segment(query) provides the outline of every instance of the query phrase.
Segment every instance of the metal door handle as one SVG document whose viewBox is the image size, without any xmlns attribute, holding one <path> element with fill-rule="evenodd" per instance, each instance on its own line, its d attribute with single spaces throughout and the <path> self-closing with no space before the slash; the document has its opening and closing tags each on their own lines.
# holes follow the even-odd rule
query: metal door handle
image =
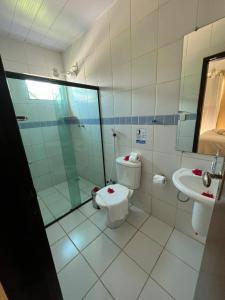
<svg viewBox="0 0 225 300">
<path fill-rule="evenodd" d="M 24 116 L 16 116 L 17 121 L 24 121 L 28 120 L 28 117 Z"/>
</svg>

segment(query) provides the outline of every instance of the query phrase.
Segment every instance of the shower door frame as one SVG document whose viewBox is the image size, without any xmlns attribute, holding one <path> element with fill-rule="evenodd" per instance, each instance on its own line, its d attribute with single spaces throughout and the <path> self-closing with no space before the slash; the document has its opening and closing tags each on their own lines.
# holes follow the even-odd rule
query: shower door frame
<svg viewBox="0 0 225 300">
<path fill-rule="evenodd" d="M 58 300 L 63 299 L 53 260 L 39 207 L 36 193 L 33 184 L 17 121 L 6 79 L 5 72 L 0 55 L 0 86 L 1 96 L 0 107 L 1 165 L 1 175 L 0 222 L 1 243 L 0 250 L 0 280 L 6 294 L 9 299 L 20 300 L 37 300 L 41 299 Z"/>
<path fill-rule="evenodd" d="M 100 129 L 101 143 L 102 155 L 103 167 L 104 183 L 106 186 L 106 172 L 105 167 L 104 148 L 103 144 L 102 119 L 101 115 L 100 98 L 100 88 L 97 86 L 78 83 L 62 80 L 52 78 L 44 77 L 33 75 L 22 73 L 13 72 L 9 71 L 5 71 L 6 77 L 7 78 L 17 79 L 22 80 L 30 80 L 49 83 L 56 84 L 62 86 L 74 87 L 86 89 L 96 90 L 97 92 L 98 103 L 99 123 Z M 46 225 L 45 224 L 45 229 L 69 214 L 87 203 L 88 202 L 93 198 L 89 198 L 89 199 L 75 207 L 71 209 L 67 212 Z"/>
</svg>

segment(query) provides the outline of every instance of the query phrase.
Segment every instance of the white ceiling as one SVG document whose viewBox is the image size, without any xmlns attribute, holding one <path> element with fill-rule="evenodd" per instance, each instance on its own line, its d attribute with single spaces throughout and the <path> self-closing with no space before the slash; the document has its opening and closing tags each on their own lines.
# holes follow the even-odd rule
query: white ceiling
<svg viewBox="0 0 225 300">
<path fill-rule="evenodd" d="M 69 45 L 92 25 L 97 17 L 103 13 L 114 0 L 0 0 L 0 34 L 23 41 L 29 42 L 60 51 L 65 50 Z"/>
</svg>

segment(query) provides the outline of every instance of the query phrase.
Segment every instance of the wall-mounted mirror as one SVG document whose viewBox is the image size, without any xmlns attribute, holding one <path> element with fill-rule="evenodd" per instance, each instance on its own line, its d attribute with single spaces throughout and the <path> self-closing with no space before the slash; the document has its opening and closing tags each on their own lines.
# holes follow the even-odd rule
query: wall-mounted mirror
<svg viewBox="0 0 225 300">
<path fill-rule="evenodd" d="M 220 155 L 225 156 L 225 18 L 218 21 L 189 34 L 184 37 L 180 96 L 178 129 L 177 132 L 177 150 L 205 154 L 214 155 L 219 151 Z"/>
</svg>

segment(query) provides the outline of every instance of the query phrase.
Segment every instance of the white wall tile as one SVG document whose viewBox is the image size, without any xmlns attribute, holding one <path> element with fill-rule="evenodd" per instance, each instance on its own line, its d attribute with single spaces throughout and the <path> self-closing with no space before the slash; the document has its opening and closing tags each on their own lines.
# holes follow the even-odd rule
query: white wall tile
<svg viewBox="0 0 225 300">
<path fill-rule="evenodd" d="M 155 184 L 153 181 L 152 188 L 152 196 L 156 198 L 157 199 L 161 200 L 161 202 L 169 204 L 172 206 L 176 207 L 177 203 L 177 192 L 176 188 L 175 188 L 171 177 L 169 177 L 167 178 L 167 182 L 165 185 Z"/>
<path fill-rule="evenodd" d="M 5 70 L 14 72 L 23 73 L 28 73 L 28 66 L 26 64 L 17 62 L 15 61 L 4 59 L 3 60 L 3 65 Z"/>
<path fill-rule="evenodd" d="M 184 154 L 182 157 L 181 167 L 188 168 L 207 170 L 211 170 L 212 156 L 204 156 L 196 154 L 191 156 L 188 154 Z M 218 172 L 221 171 L 222 166 L 223 162 L 223 158 L 219 158 L 217 169 Z"/>
<path fill-rule="evenodd" d="M 25 146 L 28 145 L 41 144 L 43 141 L 42 133 L 42 129 L 40 128 L 32 128 L 28 130 L 27 129 L 23 129 L 19 132 L 21 132 L 22 139 Z"/>
<path fill-rule="evenodd" d="M 128 155 L 131 151 L 132 150 L 131 146 L 126 146 L 122 145 L 119 143 L 117 143 L 116 150 L 116 157 L 120 156 L 124 156 Z"/>
<path fill-rule="evenodd" d="M 23 63 L 26 64 L 27 62 L 26 48 L 24 43 L 5 37 L 1 37 L 0 42 L 0 50 L 3 60 L 5 59 L 19 63 Z"/>
<path fill-rule="evenodd" d="M 103 125 L 102 127 L 103 135 L 103 139 L 104 143 L 109 144 L 113 144 L 113 137 L 112 132 L 113 134 L 112 129 L 116 128 L 113 126 L 115 125 Z"/>
<path fill-rule="evenodd" d="M 224 17 L 225 5 L 225 1 L 223 0 L 199 0 L 198 13 L 197 26 L 200 27 L 201 27 L 219 19 L 223 17 Z"/>
<path fill-rule="evenodd" d="M 159 0 L 159 7 L 164 5 L 170 0 Z"/>
<path fill-rule="evenodd" d="M 211 44 L 215 46 L 219 45 L 220 47 L 220 44 L 223 48 L 224 46 L 225 39 L 223 30 L 224 31 L 225 24 L 225 20 L 224 18 L 216 22 L 212 25 L 212 31 Z"/>
<path fill-rule="evenodd" d="M 180 78 L 181 69 L 182 61 L 182 55 L 183 49 L 182 40 L 179 41 L 168 45 L 164 47 L 159 49 L 158 55 L 157 76 L 157 82 L 161 82 L 168 81 L 176 80 Z"/>
<path fill-rule="evenodd" d="M 157 85 L 157 93 L 156 110 L 156 114 L 161 115 L 172 114 L 176 114 L 178 111 L 180 91 L 180 82 L 181 81 L 177 80 L 175 81 L 167 82 Z"/>
<path fill-rule="evenodd" d="M 177 153 L 175 149 L 176 141 L 176 132 L 177 126 L 173 125 L 157 125 L 155 126 L 154 127 L 154 150 L 156 151 L 170 153 Z"/>
<path fill-rule="evenodd" d="M 116 90 L 115 88 L 114 93 L 114 115 L 117 116 L 130 116 L 131 114 L 131 93 L 130 89 L 129 91 Z"/>
<path fill-rule="evenodd" d="M 131 0 L 131 23 L 135 23 L 137 22 L 147 15 L 153 11 L 157 9 L 158 5 L 157 0 Z"/>
<path fill-rule="evenodd" d="M 181 38 L 186 34 L 193 31 L 195 29 L 197 12 L 197 8 L 198 0 L 188 0 L 190 1 L 182 0 L 171 0 L 166 4 L 159 9 L 159 34 L 158 41 L 159 47 L 175 41 Z"/>
<path fill-rule="evenodd" d="M 38 59 L 39 65 L 44 66 L 46 61 L 45 56 L 46 52 L 43 48 L 34 46 L 35 45 L 29 44 L 25 44 L 25 49 L 27 57 L 27 63 L 30 65 L 35 65 Z"/>
<path fill-rule="evenodd" d="M 128 63 L 130 62 L 130 58 L 131 54 L 130 53 L 131 49 L 130 44 L 131 40 L 130 33 L 130 29 L 128 29 L 124 31 L 111 40 L 111 49 L 112 61 L 112 65 L 115 66 Z"/>
<path fill-rule="evenodd" d="M 137 57 L 142 55 L 155 49 L 157 45 L 157 13 L 156 11 L 144 17 L 142 20 L 135 24 L 131 27 L 132 33 L 131 40 L 132 38 L 132 55 L 133 57 Z"/>
<path fill-rule="evenodd" d="M 21 42 L 11 38 L 5 37 L 0 37 L 0 52 L 2 56 L 4 66 L 6 70 L 15 72 L 24 73 L 30 73 L 35 75 L 53 77 L 52 70 L 55 66 L 59 71 L 63 71 L 63 62 L 61 53 L 47 49 L 28 43 Z"/>
<path fill-rule="evenodd" d="M 130 0 L 118 0 L 113 6 L 110 11 L 109 13 L 110 21 L 110 33 L 111 37 L 118 35 L 120 32 L 126 29 L 130 26 Z"/>
<path fill-rule="evenodd" d="M 212 26 L 210 25 L 199 29 L 198 31 L 192 32 L 189 36 L 188 34 L 187 45 L 187 50 L 186 54 L 187 56 L 192 55 L 197 55 L 197 53 L 204 51 L 210 47 L 211 38 Z"/>
<path fill-rule="evenodd" d="M 141 179 L 140 186 L 139 190 L 144 193 L 148 195 L 150 195 L 152 190 L 152 174 L 142 171 L 141 175 Z"/>
<path fill-rule="evenodd" d="M 149 150 L 141 149 L 137 146 L 132 148 L 132 151 L 139 152 L 141 153 L 142 167 L 142 171 L 148 173 L 152 174 L 153 172 L 153 152 Z"/>
<path fill-rule="evenodd" d="M 167 176 L 169 180 L 171 180 L 173 172 L 180 168 L 181 159 L 181 155 L 177 155 L 164 153 L 154 152 L 153 155 L 153 174 L 163 174 Z"/>
<path fill-rule="evenodd" d="M 131 67 L 130 63 L 122 65 L 114 66 L 113 67 L 113 88 L 116 89 L 120 89 L 127 90 L 131 89 Z"/>
<path fill-rule="evenodd" d="M 151 84 L 156 82 L 156 52 L 154 51 L 137 58 L 132 61 L 132 89 L 137 88 Z"/>
<path fill-rule="evenodd" d="M 133 197 L 131 198 L 131 202 L 137 207 L 143 210 L 147 213 L 150 214 L 151 212 L 151 196 L 140 191 L 136 190 L 134 193 Z"/>
<path fill-rule="evenodd" d="M 111 88 L 110 90 L 106 89 L 104 91 L 104 89 L 100 91 L 100 99 L 101 111 L 102 117 L 112 117 L 114 114 L 114 100 Z"/>
<path fill-rule="evenodd" d="M 167 203 L 155 198 L 152 198 L 152 215 L 158 218 L 164 222 L 171 226 L 175 226 L 176 216 L 176 207 L 172 206 Z"/>
<path fill-rule="evenodd" d="M 10 94 L 12 98 L 13 103 L 22 103 L 26 102 L 27 99 L 28 101 L 28 94 L 27 87 L 25 82 L 22 82 L 16 79 L 8 79 L 7 82 L 9 86 Z"/>
<path fill-rule="evenodd" d="M 40 103 L 40 100 L 38 106 L 40 121 L 52 121 L 57 119 L 56 117 L 56 113 L 54 103 L 52 103 L 51 102 L 52 101 L 45 101 L 45 103 Z"/>
<path fill-rule="evenodd" d="M 154 115 L 155 111 L 156 91 L 155 84 L 151 85 L 132 90 L 132 115 L 135 116 Z"/>
<path fill-rule="evenodd" d="M 115 129 L 117 134 L 116 143 L 117 145 L 122 146 L 127 146 L 131 147 L 132 141 L 132 133 L 131 126 L 129 125 L 115 125 Z"/>
<path fill-rule="evenodd" d="M 44 159 L 47 157 L 44 145 L 42 144 L 38 144 L 40 145 L 33 145 L 26 147 L 26 151 L 27 159 L 29 162 L 32 162 Z"/>
<path fill-rule="evenodd" d="M 224 16 L 224 0 L 188 0 L 118 0 L 104 15 L 105 21 L 100 22 L 96 21 L 92 28 L 73 44 L 64 56 L 64 60 L 67 67 L 71 66 L 72 62 L 85 60 L 88 55 L 93 54 L 94 59 L 92 65 L 86 68 L 87 81 L 96 82 L 103 88 L 101 108 L 104 117 L 125 116 L 131 114 L 135 116 L 141 116 L 159 114 L 172 114 L 177 112 L 179 99 L 182 59 L 182 55 L 188 53 L 188 38 L 183 49 L 183 36 L 195 29 L 196 25 L 205 24 Z M 144 145 L 136 145 L 135 140 L 135 131 L 139 126 L 133 125 L 103 125 L 103 137 L 107 177 L 109 175 L 114 157 L 113 150 L 113 141 L 111 128 L 115 128 L 120 131 L 116 139 L 116 156 L 128 154 L 131 150 L 140 152 L 142 156 L 142 180 L 140 189 L 136 192 L 133 200 L 143 206 L 148 209 L 151 204 L 151 200 L 153 196 L 152 211 L 157 217 L 172 225 L 175 221 L 175 216 L 182 222 L 181 212 L 185 213 L 183 223 L 187 223 L 190 232 L 191 228 L 191 218 L 192 202 L 186 204 L 178 203 L 176 197 L 177 192 L 173 185 L 171 178 L 174 171 L 182 166 L 202 168 L 210 162 L 197 156 L 182 153 L 175 151 L 176 137 L 176 126 L 140 126 L 146 127 L 148 135 L 153 138 Z M 199 83 L 194 84 L 201 71 L 201 65 L 197 61 L 210 54 L 208 49 L 201 50 L 209 45 L 211 31 L 204 28 L 196 32 L 195 39 L 189 41 L 189 45 L 194 44 L 195 48 L 192 54 L 192 63 L 186 59 L 183 64 L 184 73 L 182 75 L 188 82 L 188 90 L 181 89 L 183 98 L 183 105 L 190 110 L 196 103 Z M 223 50 L 223 38 L 220 29 L 223 25 L 220 20 L 212 29 L 212 40 L 216 42 L 215 53 Z M 163 188 L 152 185 L 151 178 L 156 173 L 164 173 L 168 178 L 168 184 Z M 186 135 L 183 140 L 185 144 L 193 131 L 193 122 L 189 121 L 183 130 Z M 79 76 L 84 70 L 84 66 L 78 77 L 78 82 L 86 82 L 85 76 Z M 200 31 L 204 31 L 204 38 L 200 41 L 198 37 Z M 115 166 L 111 177 L 115 178 Z M 82 145 L 78 146 L 81 153 Z M 131 100 L 129 94 L 132 89 Z M 196 8 L 199 1 L 199 10 Z"/>
<path fill-rule="evenodd" d="M 46 128 L 42 128 L 42 132 L 45 143 L 46 142 L 54 141 L 59 140 L 59 136 L 58 129 L 57 127 L 44 127 Z"/>
<path fill-rule="evenodd" d="M 36 178 L 33 178 L 33 180 L 35 187 L 36 191 L 40 191 L 48 188 L 52 186 L 53 185 L 52 174 L 48 173 L 48 174 L 43 175 Z"/>
<path fill-rule="evenodd" d="M 177 202 L 177 196 L 176 198 L 177 192 L 172 181 L 172 176 L 175 171 L 180 168 L 180 155 L 170 155 L 165 153 L 154 152 L 153 155 L 153 176 L 156 174 L 162 175 L 166 176 L 167 180 L 166 184 L 164 185 L 157 184 L 153 183 L 152 188 L 152 193 L 155 198 L 167 203 L 173 206 L 176 206 Z"/>
<path fill-rule="evenodd" d="M 32 162 L 30 166 L 30 170 L 31 170 L 32 177 L 38 177 L 42 175 L 44 175 L 48 173 L 49 173 L 49 168 L 48 161 L 47 159 L 43 159 L 41 160 Z"/>
</svg>

